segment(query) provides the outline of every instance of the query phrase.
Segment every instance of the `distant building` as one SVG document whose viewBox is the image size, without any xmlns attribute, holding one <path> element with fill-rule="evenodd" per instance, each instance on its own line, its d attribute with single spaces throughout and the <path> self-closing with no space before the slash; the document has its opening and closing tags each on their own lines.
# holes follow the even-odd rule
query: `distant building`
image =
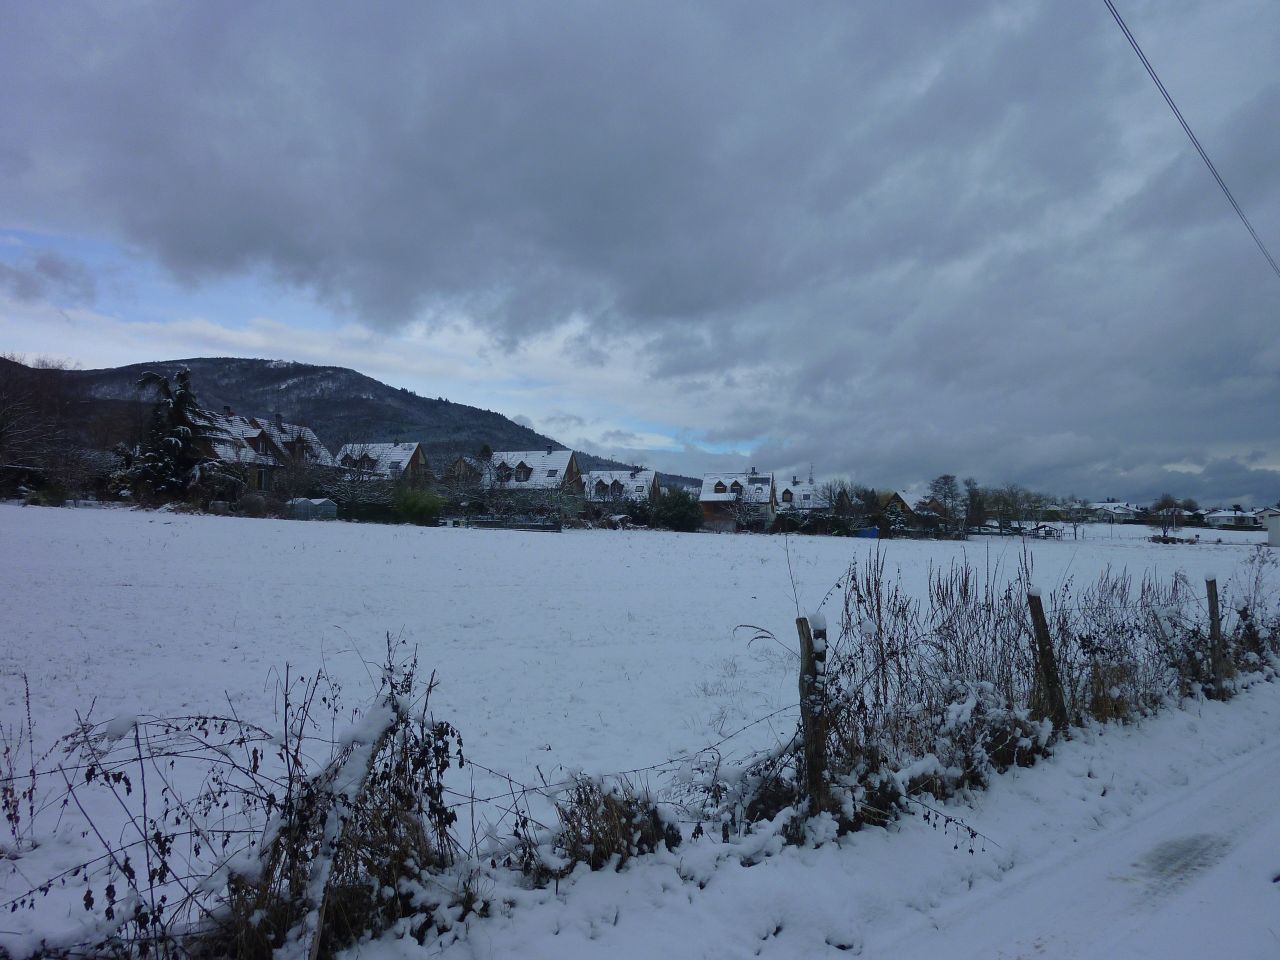
<svg viewBox="0 0 1280 960">
<path fill-rule="evenodd" d="M 704 528 L 720 532 L 731 532 L 741 529 L 766 529 L 776 517 L 778 507 L 777 494 L 773 475 L 760 472 L 754 466 L 749 471 L 742 473 L 720 473 L 704 475 L 699 500 L 703 512 Z"/>
<path fill-rule="evenodd" d="M 574 451 L 549 449 L 542 450 L 508 451 L 494 452 L 482 470 L 484 483 L 490 490 L 511 492 L 532 491 L 556 491 L 575 494 L 582 494 L 582 476 Z"/>
<path fill-rule="evenodd" d="M 346 444 L 340 449 L 336 458 L 339 465 L 363 478 L 374 478 L 420 485 L 430 482 L 432 477 L 427 458 L 419 442 L 392 442 L 388 443 L 362 443 Z"/>
<path fill-rule="evenodd" d="M 1110 501 L 1090 504 L 1089 509 L 1094 520 L 1098 522 L 1122 522 L 1131 521 L 1137 518 L 1141 512 L 1140 508 L 1131 504 Z"/>
<path fill-rule="evenodd" d="M 250 491 L 266 492 L 275 488 L 280 473 L 293 469 L 311 467 L 333 467 L 334 458 L 309 427 L 285 422 L 279 414 L 271 418 L 237 415 L 227 406 L 223 413 L 210 415 L 210 424 L 217 432 L 211 443 L 211 454 L 224 464 L 238 468 L 243 474 Z"/>
<path fill-rule="evenodd" d="M 656 501 L 659 491 L 656 471 L 634 469 L 615 471 L 590 471 L 583 474 L 584 491 L 587 502 L 591 504 L 600 504 L 612 502 L 633 501 L 650 503 Z"/>
<path fill-rule="evenodd" d="M 1236 508 L 1210 511 L 1205 517 L 1205 522 L 1208 526 L 1216 528 L 1242 528 L 1261 529 L 1264 524 L 1254 512 Z"/>
<path fill-rule="evenodd" d="M 811 476 L 805 481 L 794 475 L 790 481 L 778 483 L 778 513 L 796 512 L 802 513 L 828 506 L 819 502 L 818 487 Z"/>
</svg>

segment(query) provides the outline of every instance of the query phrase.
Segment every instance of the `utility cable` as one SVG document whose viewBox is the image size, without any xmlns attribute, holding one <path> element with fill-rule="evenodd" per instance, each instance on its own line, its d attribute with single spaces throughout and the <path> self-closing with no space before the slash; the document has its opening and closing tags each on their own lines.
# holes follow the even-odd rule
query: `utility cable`
<svg viewBox="0 0 1280 960">
<path fill-rule="evenodd" d="M 1103 0 L 1175 116 L 1236 213 L 1246 228 L 1273 271 L 1280 279 L 1280 266 L 1254 228 L 1177 106 L 1112 1 Z"/>
</svg>

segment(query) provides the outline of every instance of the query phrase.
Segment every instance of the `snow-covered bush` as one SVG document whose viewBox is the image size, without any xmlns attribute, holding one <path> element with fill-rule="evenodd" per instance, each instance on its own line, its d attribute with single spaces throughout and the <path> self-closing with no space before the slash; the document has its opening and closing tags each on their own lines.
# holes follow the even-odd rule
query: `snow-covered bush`
<svg viewBox="0 0 1280 960">
<path fill-rule="evenodd" d="M 888 821 L 905 801 L 925 794 L 939 799 L 985 785 L 992 774 L 1031 764 L 1049 751 L 1056 736 L 1049 713 L 1028 604 L 1033 582 L 1030 558 L 1024 558 L 1017 576 L 1008 582 L 991 571 L 983 576 L 965 563 L 931 571 L 927 597 L 917 597 L 886 575 L 883 555 L 875 552 L 864 565 L 852 564 L 842 584 L 843 601 L 839 633 L 826 647 L 823 715 L 829 811 L 845 830 Z M 1106 570 L 1081 591 L 1067 578 L 1046 599 L 1049 640 L 1070 724 L 1128 721 L 1150 714 L 1172 699 L 1207 694 L 1229 698 L 1234 680 L 1215 690 L 1210 635 L 1204 601 L 1181 574 L 1166 582 Z M 1222 630 L 1230 662 L 1237 670 L 1273 676 L 1280 651 L 1280 607 L 1268 590 L 1271 555 L 1261 550 L 1222 606 Z M 804 756 L 798 736 L 786 749 L 757 760 L 742 777 L 713 777 L 710 788 L 745 810 L 748 820 L 771 819 L 791 805 L 811 815 L 820 812 L 803 806 Z"/>
<path fill-rule="evenodd" d="M 34 808 L 48 819 L 67 809 L 79 813 L 76 835 L 89 845 L 83 859 L 48 876 L 4 906 L 12 910 L 54 910 L 81 920 L 61 925 L 61 941 L 31 943 L 33 953 L 57 955 L 272 957 L 285 944 L 306 945 L 298 955 L 326 956 L 409 918 L 419 939 L 458 919 L 465 886 L 434 882 L 454 861 L 459 845 L 450 832 L 457 816 L 446 799 L 445 772 L 464 763 L 458 731 L 431 717 L 428 706 L 435 680 L 420 682 L 415 657 L 397 659 L 390 640 L 380 692 L 345 733 L 333 735 L 343 710 L 339 686 L 323 673 L 286 677 L 280 685 L 282 728 L 274 731 L 229 716 L 125 717 L 81 725 L 59 743 L 63 759 L 42 778 L 65 789 L 35 798 Z M 20 859 L 28 850 L 16 847 L 9 855 Z"/>
</svg>

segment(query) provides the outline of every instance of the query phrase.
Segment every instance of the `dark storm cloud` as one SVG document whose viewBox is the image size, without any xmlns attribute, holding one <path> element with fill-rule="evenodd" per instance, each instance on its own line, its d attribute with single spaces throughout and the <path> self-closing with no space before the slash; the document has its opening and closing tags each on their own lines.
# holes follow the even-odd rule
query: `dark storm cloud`
<svg viewBox="0 0 1280 960">
<path fill-rule="evenodd" d="M 946 470 L 1090 495 L 1143 496 L 1156 487 L 1216 479 L 1257 500 L 1280 497 L 1273 474 L 1241 459 L 1251 449 L 1280 464 L 1275 323 L 1280 291 L 1101 6 L 1056 3 L 766 4 L 478 4 L 286 5 L 23 6 L 0 38 L 0 205 L 19 227 L 100 235 L 133 245 L 193 282 L 257 267 L 363 320 L 387 326 L 464 311 L 509 345 L 575 317 L 588 325 L 567 347 L 572 363 L 600 364 L 624 337 L 662 389 L 707 412 L 707 442 L 758 444 L 756 459 L 904 485 Z M 1263 235 L 1280 248 L 1280 91 L 1269 56 L 1280 44 L 1280 13 L 1239 4 L 1133 4 L 1124 9 L 1227 177 Z M 1204 474 L 1168 473 L 1194 453 Z"/>
<path fill-rule="evenodd" d="M 23 302 L 50 301 L 59 304 L 81 305 L 93 302 L 96 296 L 96 282 L 92 274 L 83 263 L 47 251 L 27 257 L 16 263 L 9 264 L 0 262 L 0 290 Z"/>
</svg>

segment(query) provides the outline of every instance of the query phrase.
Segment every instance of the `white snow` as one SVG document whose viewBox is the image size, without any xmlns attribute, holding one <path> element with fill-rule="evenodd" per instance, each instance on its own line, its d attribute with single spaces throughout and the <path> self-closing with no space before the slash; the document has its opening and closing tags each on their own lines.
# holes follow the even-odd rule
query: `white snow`
<svg viewBox="0 0 1280 960">
<path fill-rule="evenodd" d="M 311 524 L 135 511 L 26 508 L 0 504 L 0 720 L 11 730 L 24 715 L 22 673 L 30 677 L 37 742 L 45 747 L 87 710 L 124 736 L 135 718 L 233 708 L 245 719 L 271 724 L 276 683 L 286 664 L 309 673 L 322 665 L 342 681 L 348 705 L 373 696 L 387 632 L 417 647 L 424 670 L 438 672 L 432 712 L 458 726 L 475 761 L 529 783 L 579 769 L 593 775 L 643 767 L 698 750 L 746 726 L 720 748 L 730 757 L 775 746 L 795 729 L 795 611 L 818 604 L 854 558 L 877 549 L 874 541 L 791 537 L 789 566 L 782 537 L 583 531 L 551 534 L 338 523 Z M 1259 683 L 1228 704 L 1194 702 L 1134 726 L 1094 729 L 1061 746 L 1049 763 L 1002 777 L 971 805 L 948 809 L 996 841 L 970 855 L 917 818 L 806 849 L 787 847 L 767 831 L 721 844 L 717 835 L 633 863 L 620 873 L 576 874 L 556 890 L 529 891 L 486 878 L 496 916 L 471 922 L 464 939 L 444 949 L 449 956 L 644 957 L 835 956 L 848 951 L 895 957 L 1280 956 L 1280 818 L 1274 798 L 1280 794 L 1280 687 Z M 894 541 L 879 545 L 907 588 L 919 593 L 931 569 L 960 559 L 1005 580 L 1015 574 L 1024 547 L 1033 554 L 1035 582 L 1052 591 L 1070 576 L 1087 583 L 1103 569 L 1185 574 L 1195 585 L 1214 569 L 1222 592 L 1262 536 L 1210 534 L 1194 545 L 1156 545 L 1097 526 L 1079 540 L 978 539 L 967 543 Z M 410 940 L 377 946 L 388 954 L 421 949 Z M 765 628 L 780 642 L 756 639 L 744 624 Z M 0 863 L 0 893 L 18 881 Z M 660 790 L 660 773 L 637 777 Z"/>
</svg>

